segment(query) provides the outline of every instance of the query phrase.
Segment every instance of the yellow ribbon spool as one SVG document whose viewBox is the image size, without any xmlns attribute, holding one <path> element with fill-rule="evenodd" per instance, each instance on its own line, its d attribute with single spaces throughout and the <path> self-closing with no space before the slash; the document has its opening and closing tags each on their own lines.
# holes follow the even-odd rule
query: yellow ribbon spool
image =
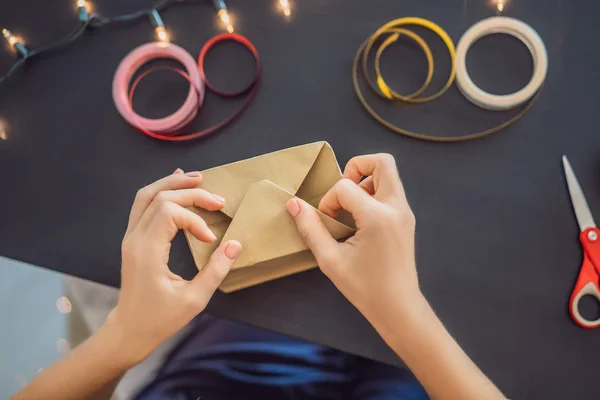
<svg viewBox="0 0 600 400">
<path fill-rule="evenodd" d="M 421 94 L 426 90 L 430 83 L 433 76 L 434 68 L 434 63 L 431 51 L 427 44 L 420 36 L 413 32 L 405 29 L 397 28 L 393 28 L 386 32 L 394 32 L 394 34 L 388 37 L 380 46 L 377 51 L 375 61 L 375 68 L 377 80 L 377 84 L 384 96 L 390 99 L 405 99 L 408 101 Z M 428 64 L 428 73 L 425 81 L 419 89 L 413 93 L 406 96 L 400 95 L 391 89 L 385 82 L 381 74 L 379 61 L 382 53 L 388 46 L 397 41 L 400 35 L 406 35 L 415 41 L 422 49 L 426 56 Z M 363 67 L 366 68 L 366 62 Z"/>
<path fill-rule="evenodd" d="M 352 72 L 353 85 L 358 98 L 362 105 L 371 116 L 380 123 L 395 132 L 412 138 L 430 141 L 443 142 L 457 142 L 480 138 L 496 132 L 510 125 L 518 120 L 528 111 L 539 96 L 541 89 L 520 112 L 508 120 L 496 126 L 480 132 L 454 137 L 433 136 L 426 134 L 410 131 L 397 126 L 380 116 L 368 103 L 363 94 L 358 81 L 358 65 L 360 61 L 365 80 L 372 91 L 379 96 L 387 99 L 401 101 L 407 103 L 424 103 L 437 99 L 449 89 L 454 81 L 456 73 L 455 64 L 455 45 L 449 35 L 438 25 L 431 21 L 417 17 L 407 17 L 390 21 L 382 26 L 362 43 L 357 52 L 353 61 Z M 400 35 L 408 36 L 416 42 L 422 49 L 427 57 L 429 69 L 425 83 L 414 93 L 407 95 L 400 95 L 390 88 L 383 78 L 380 70 L 379 63 L 380 58 L 385 49 L 398 40 Z M 448 50 L 451 62 L 451 68 L 449 76 L 445 84 L 438 92 L 426 97 L 418 97 L 429 87 L 434 70 L 434 64 L 430 49 L 424 40 L 414 32 L 399 27 L 407 25 L 414 25 L 423 27 L 433 32 L 442 39 Z M 367 60 L 375 42 L 384 34 L 392 34 L 384 40 L 377 50 L 375 57 L 375 66 L 376 84 L 368 73 Z"/>
<path fill-rule="evenodd" d="M 438 25 L 431 21 L 422 18 L 414 17 L 407 17 L 394 20 L 385 24 L 367 39 L 362 59 L 362 67 L 364 75 L 372 90 L 379 95 L 383 94 L 385 98 L 393 98 L 410 103 L 422 103 L 434 100 L 442 95 L 453 83 L 455 76 L 455 69 L 454 65 L 455 49 L 454 43 L 447 33 Z M 414 25 L 421 26 L 432 31 L 440 37 L 448 49 L 452 65 L 449 77 L 444 87 L 439 91 L 433 95 L 422 98 L 416 98 L 420 93 L 416 92 L 408 96 L 402 96 L 392 91 L 382 78 L 380 71 L 377 71 L 377 81 L 381 92 L 377 91 L 367 71 L 367 63 L 368 55 L 377 39 L 383 35 L 390 32 L 394 32 L 395 28 L 406 25 Z M 379 46 L 376 58 L 376 65 L 378 65 L 380 56 L 387 47 L 398 38 L 389 42 L 390 37 Z M 420 44 L 425 41 L 421 37 L 409 31 L 421 40 L 415 40 Z M 386 92 L 392 95 L 392 97 L 385 96 Z M 428 84 L 423 90 L 427 88 Z"/>
</svg>

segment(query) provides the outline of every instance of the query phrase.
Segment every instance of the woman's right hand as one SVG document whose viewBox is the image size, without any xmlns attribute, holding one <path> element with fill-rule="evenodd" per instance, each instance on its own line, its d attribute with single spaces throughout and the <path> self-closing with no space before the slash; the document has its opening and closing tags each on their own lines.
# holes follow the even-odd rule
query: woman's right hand
<svg viewBox="0 0 600 400">
<path fill-rule="evenodd" d="M 415 232 L 415 218 L 407 201 L 393 156 L 386 154 L 377 154 L 356 157 L 350 160 L 343 173 L 343 177 L 321 200 L 319 210 L 335 218 L 340 210 L 344 209 L 351 213 L 357 225 L 357 233 L 343 243 L 338 243 L 327 231 L 314 209 L 300 199 L 291 199 L 286 206 L 291 215 L 295 218 L 300 234 L 314 254 L 321 269 L 344 295 L 374 324 L 381 318 L 389 317 L 390 307 L 398 311 L 398 305 L 414 306 L 414 301 L 422 299 L 416 273 L 414 236 Z"/>
<path fill-rule="evenodd" d="M 300 233 L 314 254 L 321 269 L 354 306 L 368 319 L 386 342 L 405 362 L 433 399 L 506 399 L 502 394 L 468 357 L 444 327 L 420 292 L 415 263 L 415 219 L 406 199 L 393 156 L 386 153 L 354 157 L 346 166 L 343 177 L 321 200 L 319 209 L 334 218 L 341 208 L 351 213 L 357 225 L 357 233 L 343 243 L 338 243 L 327 231 L 315 210 L 301 199 L 291 199 L 285 206 L 294 217 Z"/>
</svg>

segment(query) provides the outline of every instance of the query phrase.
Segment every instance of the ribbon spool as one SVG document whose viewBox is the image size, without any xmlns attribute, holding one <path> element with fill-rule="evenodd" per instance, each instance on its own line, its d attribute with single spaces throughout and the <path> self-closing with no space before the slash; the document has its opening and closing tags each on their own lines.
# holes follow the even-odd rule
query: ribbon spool
<svg viewBox="0 0 600 400">
<path fill-rule="evenodd" d="M 195 117 L 203 101 L 205 91 L 204 84 L 197 67 L 196 62 L 190 54 L 182 48 L 172 43 L 154 42 L 140 46 L 129 53 L 122 61 L 117 69 L 113 81 L 113 98 L 118 111 L 129 124 L 139 129 L 149 130 L 158 134 L 167 134 L 185 126 Z M 152 60 L 162 58 L 168 58 L 178 61 L 185 67 L 190 83 L 190 88 L 187 96 L 182 106 L 173 114 L 163 118 L 157 119 L 144 118 L 135 112 L 130 101 L 129 90 L 129 85 L 133 76 L 143 65 Z M 138 78 L 135 87 L 142 78 Z"/>
<path fill-rule="evenodd" d="M 490 110 L 506 110 L 514 108 L 528 101 L 540 90 L 546 77 L 548 65 L 548 59 L 544 43 L 536 31 L 524 22 L 509 17 L 493 17 L 481 21 L 469 28 L 463 35 L 458 43 L 456 55 L 456 68 L 457 72 L 456 79 L 457 85 L 465 97 L 475 105 Z M 466 55 L 471 46 L 481 37 L 497 33 L 508 34 L 518 39 L 526 45 L 532 56 L 534 69 L 532 77 L 528 84 L 517 92 L 507 95 L 496 95 L 488 93 L 476 86 L 469 76 L 466 66 Z"/>
<path fill-rule="evenodd" d="M 455 77 L 454 59 L 455 55 L 454 43 L 447 33 L 438 25 L 426 19 L 414 17 L 407 17 L 394 20 L 382 26 L 363 43 L 364 49 L 362 53 L 362 70 L 368 84 L 373 91 L 383 97 L 390 99 L 394 99 L 410 103 L 422 103 L 434 100 L 442 95 L 451 85 Z M 383 52 L 387 47 L 398 39 L 398 36 L 393 35 L 386 39 L 380 46 L 377 52 L 375 61 L 376 67 L 376 74 L 377 84 L 379 92 L 375 87 L 368 73 L 367 66 L 368 55 L 376 41 L 383 35 L 389 33 L 397 33 L 398 27 L 412 25 L 420 26 L 432 31 L 442 39 L 448 50 L 452 65 L 450 73 L 444 87 L 433 95 L 421 98 L 417 97 L 428 87 L 430 81 L 429 74 L 425 84 L 420 89 L 408 96 L 402 96 L 393 91 L 385 82 L 381 74 L 379 67 L 379 60 Z M 415 40 L 427 55 L 431 53 L 425 41 L 418 35 L 414 32 L 402 29 L 403 32 L 412 32 L 409 36 Z M 430 60 L 428 55 L 428 63 L 433 75 L 433 58 Z M 360 49 L 356 56 L 360 56 Z"/>
<path fill-rule="evenodd" d="M 249 40 L 238 34 L 225 33 L 214 37 L 205 44 L 201 50 L 197 63 L 189 53 L 180 47 L 171 43 L 155 42 L 143 45 L 135 49 L 124 58 L 117 69 L 113 81 L 113 97 L 117 110 L 128 123 L 143 133 L 156 139 L 168 141 L 184 141 L 194 139 L 214 132 L 228 124 L 236 118 L 247 108 L 257 91 L 261 73 L 259 53 Z M 158 119 L 151 119 L 140 116 L 133 110 L 132 101 L 135 90 L 140 81 L 149 74 L 159 70 L 171 70 L 181 75 L 190 82 L 190 90 L 182 106 L 174 113 L 166 117 Z M 241 91 L 231 93 L 220 91 L 207 81 L 204 69 L 204 62 L 206 55 L 215 44 L 228 40 L 233 40 L 243 45 L 251 52 L 255 59 L 256 72 L 250 84 Z M 205 86 L 218 95 L 225 97 L 238 97 L 246 94 L 244 101 L 239 108 L 219 123 L 195 133 L 187 134 L 179 134 L 181 130 L 195 118 L 203 102 L 205 94 Z M 143 65 L 152 60 L 162 58 L 169 58 L 180 62 L 184 66 L 185 71 L 178 68 L 164 67 L 152 68 L 142 73 L 131 83 L 132 77 Z"/>
<path fill-rule="evenodd" d="M 353 61 L 352 72 L 353 85 L 359 101 L 370 115 L 378 122 L 397 133 L 417 139 L 440 142 L 456 142 L 480 138 L 496 132 L 512 124 L 522 117 L 531 107 L 539 95 L 547 71 L 547 58 L 542 41 L 532 28 L 518 20 L 502 17 L 496 17 L 481 21 L 466 32 L 459 42 L 459 51 L 455 50 L 453 41 L 441 27 L 433 22 L 422 18 L 408 17 L 388 22 L 367 38 L 359 48 Z M 503 110 L 516 107 L 529 100 L 522 110 L 507 121 L 486 130 L 456 137 L 442 137 L 407 130 L 388 121 L 377 113 L 368 103 L 360 87 L 358 80 L 359 62 L 366 83 L 373 92 L 383 98 L 409 103 L 423 103 L 437 99 L 449 89 L 456 76 L 457 82 L 460 78 L 459 88 L 468 100 L 483 108 L 495 110 Z M 466 71 L 465 55 L 468 49 L 477 39 L 490 33 L 509 33 L 524 42 L 533 54 L 541 54 L 537 63 L 534 55 L 534 64 L 539 70 L 528 86 L 518 93 L 525 92 L 508 100 L 504 98 L 503 104 L 506 108 L 485 102 L 491 97 L 505 97 L 485 93 L 474 85 Z M 386 48 L 398 40 L 400 35 L 407 36 L 416 41 L 426 54 L 430 71 L 423 86 L 413 94 L 401 95 L 392 90 L 387 84 L 382 75 L 379 66 L 380 58 Z M 413 32 L 406 34 L 407 29 L 399 28 L 407 25 L 417 25 L 432 31 L 441 38 L 448 50 L 451 61 L 451 69 L 446 83 L 438 92 L 426 97 L 419 97 L 429 85 L 434 61 L 427 56 L 429 48 L 422 38 Z M 390 35 L 379 45 L 375 55 L 375 83 L 368 72 L 367 65 L 368 57 L 376 41 L 384 34 Z M 487 20 L 506 19 L 520 23 L 501 24 L 493 23 L 497 29 L 490 32 Z M 522 100 L 516 103 L 515 98 Z M 504 27 L 500 31 L 498 27 Z"/>
</svg>

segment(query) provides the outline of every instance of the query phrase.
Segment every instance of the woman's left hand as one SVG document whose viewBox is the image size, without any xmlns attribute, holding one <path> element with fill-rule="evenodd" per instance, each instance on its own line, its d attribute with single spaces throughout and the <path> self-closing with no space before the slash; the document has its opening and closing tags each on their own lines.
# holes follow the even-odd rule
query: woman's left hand
<svg viewBox="0 0 600 400">
<path fill-rule="evenodd" d="M 242 247 L 238 241 L 224 242 L 217 248 L 204 268 L 189 282 L 170 270 L 168 264 L 171 242 L 180 229 L 186 229 L 199 240 L 209 243 L 217 239 L 202 218 L 186 208 L 194 206 L 215 212 L 223 207 L 225 199 L 197 187 L 203 181 L 200 172 L 184 172 L 178 169 L 175 173 L 143 188 L 137 194 L 131 210 L 129 224 L 122 243 L 121 288 L 118 305 L 109 316 L 106 325 L 121 343 L 131 365 L 140 362 L 165 340 L 187 324 L 206 307 L 213 294 L 227 274 L 236 257 L 240 254 Z"/>
</svg>

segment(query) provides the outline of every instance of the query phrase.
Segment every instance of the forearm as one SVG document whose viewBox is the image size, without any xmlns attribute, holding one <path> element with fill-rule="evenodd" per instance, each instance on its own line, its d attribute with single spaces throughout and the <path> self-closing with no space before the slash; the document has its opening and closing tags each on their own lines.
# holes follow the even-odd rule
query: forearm
<svg viewBox="0 0 600 400">
<path fill-rule="evenodd" d="M 22 390 L 13 396 L 12 400 L 30 399 L 63 400 L 90 398 L 97 399 L 108 399 L 121 376 L 134 364 L 117 328 L 109 324 L 105 324 L 102 328 L 91 337 L 60 360 L 42 372 Z"/>
<path fill-rule="evenodd" d="M 433 399 L 486 400 L 506 399 L 503 395 L 470 359 L 446 330 L 425 299 L 419 294 L 411 304 L 409 310 L 396 299 L 387 310 L 373 313 L 373 324 L 383 338 L 394 351 L 401 357 Z"/>
<path fill-rule="evenodd" d="M 106 400 L 111 399 L 114 392 L 121 379 L 126 371 L 123 372 L 116 377 L 107 383 L 98 391 L 89 399 L 91 400 Z"/>
</svg>

